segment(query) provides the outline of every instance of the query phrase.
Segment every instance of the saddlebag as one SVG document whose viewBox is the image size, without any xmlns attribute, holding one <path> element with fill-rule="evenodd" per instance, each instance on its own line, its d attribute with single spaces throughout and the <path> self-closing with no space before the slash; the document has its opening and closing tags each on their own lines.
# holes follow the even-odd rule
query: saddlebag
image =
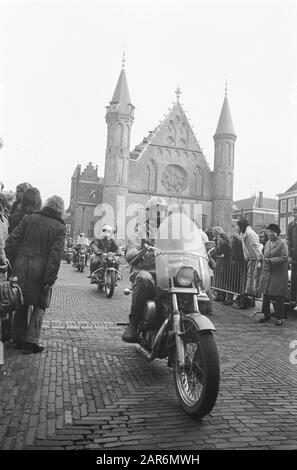
<svg viewBox="0 0 297 470">
<path fill-rule="evenodd" d="M 21 289 L 17 283 L 17 278 L 12 276 L 9 280 L 0 282 L 0 317 L 6 318 L 8 314 L 15 310 L 19 307 L 24 303 Z"/>
</svg>

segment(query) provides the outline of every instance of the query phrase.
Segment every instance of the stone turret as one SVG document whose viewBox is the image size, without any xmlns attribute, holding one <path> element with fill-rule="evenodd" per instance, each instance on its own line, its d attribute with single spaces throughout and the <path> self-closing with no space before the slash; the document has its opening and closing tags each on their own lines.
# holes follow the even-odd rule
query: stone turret
<svg viewBox="0 0 297 470">
<path fill-rule="evenodd" d="M 106 107 L 107 141 L 105 160 L 104 185 L 103 188 L 103 204 L 108 204 L 112 206 L 114 214 L 114 220 L 106 220 L 106 222 L 116 227 L 118 219 L 118 203 L 120 195 L 126 197 L 128 193 L 128 168 L 130 152 L 130 137 L 131 129 L 134 119 L 134 107 L 131 103 L 126 76 L 125 69 L 123 60 L 122 69 L 110 104 Z"/>
<path fill-rule="evenodd" d="M 213 207 L 213 225 L 220 225 L 229 236 L 231 231 L 232 217 L 233 191 L 234 167 L 234 149 L 236 137 L 233 126 L 226 88 L 224 100 L 218 124 L 214 137 L 214 184 Z"/>
</svg>

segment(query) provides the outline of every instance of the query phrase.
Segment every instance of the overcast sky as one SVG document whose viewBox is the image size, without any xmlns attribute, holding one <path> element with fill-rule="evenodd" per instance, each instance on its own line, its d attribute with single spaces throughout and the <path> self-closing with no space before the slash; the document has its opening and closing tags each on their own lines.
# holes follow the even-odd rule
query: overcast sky
<svg viewBox="0 0 297 470">
<path fill-rule="evenodd" d="M 273 197 L 289 188 L 297 179 L 297 0 L 242 0 L 232 1 L 206 0 L 0 0 L 0 136 L 4 143 L 0 153 L 0 178 L 8 191 L 25 180 L 39 188 L 43 199 L 53 194 L 61 195 L 69 205 L 71 177 L 78 162 L 84 167 L 89 161 L 98 164 L 99 175 L 103 177 L 106 140 L 105 109 L 112 97 L 121 68 L 123 49 L 126 53 L 126 72 L 132 104 L 136 107 L 131 137 L 131 150 L 161 121 L 176 97 L 174 92 L 179 84 L 182 92 L 180 99 L 212 169 L 214 152 L 213 138 L 224 98 L 225 78 L 227 74 L 229 102 L 236 134 L 234 200 L 249 197 L 253 192 L 264 191 L 264 196 Z"/>
</svg>

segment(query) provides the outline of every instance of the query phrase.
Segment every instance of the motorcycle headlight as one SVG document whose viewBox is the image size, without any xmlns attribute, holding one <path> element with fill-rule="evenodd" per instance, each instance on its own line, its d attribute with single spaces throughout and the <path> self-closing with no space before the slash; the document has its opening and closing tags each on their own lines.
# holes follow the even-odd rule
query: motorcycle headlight
<svg viewBox="0 0 297 470">
<path fill-rule="evenodd" d="M 107 259 L 110 261 L 112 261 L 114 258 L 114 254 L 111 252 L 110 251 L 107 255 Z"/>
<path fill-rule="evenodd" d="M 187 287 L 191 286 L 194 280 L 194 273 L 192 268 L 188 267 L 184 267 L 180 269 L 179 270 L 176 275 L 176 280 L 179 286 L 183 287 Z"/>
</svg>

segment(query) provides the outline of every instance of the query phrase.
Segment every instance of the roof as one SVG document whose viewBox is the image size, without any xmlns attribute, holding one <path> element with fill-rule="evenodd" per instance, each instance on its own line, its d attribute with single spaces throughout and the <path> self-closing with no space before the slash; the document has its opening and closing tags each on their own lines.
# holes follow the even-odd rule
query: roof
<svg viewBox="0 0 297 470">
<path fill-rule="evenodd" d="M 78 163 L 74 171 L 72 178 L 76 178 L 80 175 L 81 169 L 81 165 L 79 164 Z"/>
<path fill-rule="evenodd" d="M 273 198 L 267 198 L 263 197 L 263 203 L 262 207 L 259 207 L 259 197 L 257 196 L 253 196 L 249 198 L 236 201 L 233 202 L 233 209 L 234 211 L 247 210 L 257 209 L 257 208 L 261 209 L 278 210 L 278 200 Z"/>
<path fill-rule="evenodd" d="M 296 191 L 297 191 L 297 181 L 286 191 L 284 192 L 286 193 Z"/>
<path fill-rule="evenodd" d="M 130 94 L 129 93 L 126 75 L 125 70 L 126 69 L 122 68 L 112 99 L 110 103 L 112 104 L 115 103 L 119 103 L 119 107 L 118 112 L 123 114 L 128 113 L 130 114 L 128 107 L 129 104 L 131 104 Z"/>
<path fill-rule="evenodd" d="M 235 135 L 234 129 L 231 116 L 227 95 L 225 95 L 225 96 L 220 116 L 215 135 L 226 134 L 231 134 Z"/>
<path fill-rule="evenodd" d="M 134 150 L 130 153 L 130 157 L 132 160 L 136 160 L 142 156 L 150 145 L 159 146 L 167 148 L 179 149 L 181 151 L 190 151 L 201 154 L 205 159 L 203 152 L 195 135 L 183 108 L 178 99 L 169 110 L 168 112 L 153 131 L 150 131 L 148 135 L 144 137 L 141 143 L 135 146 Z"/>
</svg>

